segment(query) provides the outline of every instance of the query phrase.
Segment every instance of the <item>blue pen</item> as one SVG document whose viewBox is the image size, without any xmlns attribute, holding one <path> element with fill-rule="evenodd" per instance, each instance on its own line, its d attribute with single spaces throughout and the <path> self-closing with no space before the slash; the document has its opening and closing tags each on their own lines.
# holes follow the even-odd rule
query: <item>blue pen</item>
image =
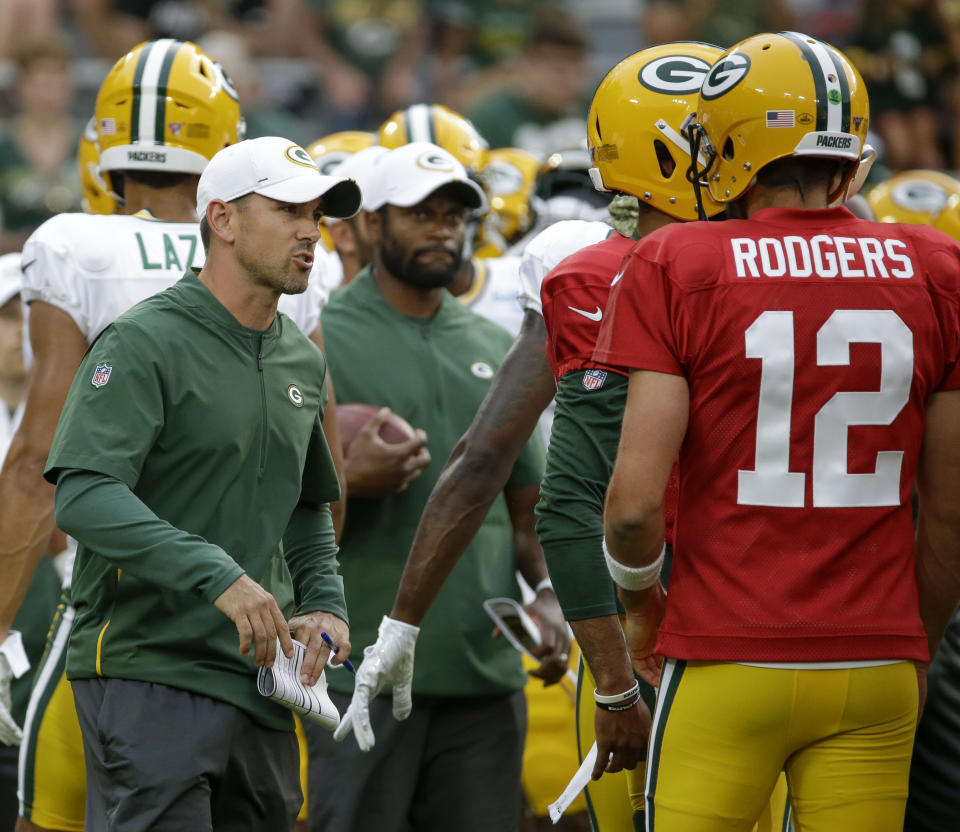
<svg viewBox="0 0 960 832">
<path fill-rule="evenodd" d="M 335 645 L 330 636 L 325 631 L 321 631 L 321 637 L 322 639 L 330 649 L 332 655 L 336 654 L 339 648 Z M 352 673 L 355 673 L 355 668 L 349 659 L 345 659 L 342 664 L 342 666 Z"/>
</svg>

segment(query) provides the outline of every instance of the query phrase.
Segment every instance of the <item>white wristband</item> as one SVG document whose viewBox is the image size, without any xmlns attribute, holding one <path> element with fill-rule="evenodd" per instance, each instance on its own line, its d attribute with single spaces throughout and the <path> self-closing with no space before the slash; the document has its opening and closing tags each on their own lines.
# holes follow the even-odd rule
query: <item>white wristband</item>
<svg viewBox="0 0 960 832">
<path fill-rule="evenodd" d="M 629 567 L 614 559 L 608 549 L 604 538 L 602 542 L 602 547 L 607 567 L 612 579 L 619 587 L 632 591 L 644 590 L 654 585 L 659 579 L 660 572 L 665 556 L 665 544 L 657 559 L 649 565 L 641 567 Z"/>
<path fill-rule="evenodd" d="M 534 588 L 535 593 L 537 594 L 545 589 L 553 589 L 553 585 L 549 576 L 539 582 Z"/>
<path fill-rule="evenodd" d="M 594 694 L 595 702 L 602 705 L 619 704 L 630 700 L 639 694 L 639 682 L 636 680 L 631 688 L 621 693 L 609 695 L 600 695 L 595 687 Z"/>
<path fill-rule="evenodd" d="M 24 648 L 20 631 L 10 630 L 8 636 L 0 645 L 0 653 L 6 660 L 14 677 L 19 678 L 25 674 L 30 668 L 30 663 Z"/>
</svg>

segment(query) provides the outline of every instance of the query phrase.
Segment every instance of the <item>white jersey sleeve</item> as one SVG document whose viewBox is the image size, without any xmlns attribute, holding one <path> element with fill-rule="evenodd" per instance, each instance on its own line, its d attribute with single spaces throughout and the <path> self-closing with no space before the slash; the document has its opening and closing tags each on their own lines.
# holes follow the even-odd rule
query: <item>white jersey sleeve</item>
<svg viewBox="0 0 960 832">
<path fill-rule="evenodd" d="M 25 302 L 42 301 L 67 312 L 90 344 L 115 319 L 140 301 L 167 288 L 180 279 L 189 267 L 201 267 L 205 258 L 197 223 L 170 223 L 143 216 L 109 215 L 60 214 L 43 223 L 25 243 L 22 256 L 23 284 L 22 297 Z"/>
<path fill-rule="evenodd" d="M 524 250 L 519 270 L 519 282 L 518 301 L 524 312 L 531 310 L 542 316 L 542 307 L 540 293 L 543 280 L 549 271 L 570 255 L 581 249 L 605 239 L 614 230 L 606 222 L 573 220 L 558 222 L 548 227 L 528 243 Z"/>
<path fill-rule="evenodd" d="M 475 275 L 473 288 L 459 298 L 462 303 L 478 314 L 504 328 L 514 337 L 519 333 L 523 318 L 523 310 L 518 306 L 517 299 L 518 274 L 521 260 L 517 255 L 493 258 L 474 258 Z"/>
</svg>

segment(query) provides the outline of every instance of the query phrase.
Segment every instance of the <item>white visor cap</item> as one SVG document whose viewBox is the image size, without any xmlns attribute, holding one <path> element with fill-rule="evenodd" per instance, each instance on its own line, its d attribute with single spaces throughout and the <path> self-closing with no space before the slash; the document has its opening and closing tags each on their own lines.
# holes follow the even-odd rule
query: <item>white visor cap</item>
<svg viewBox="0 0 960 832">
<path fill-rule="evenodd" d="M 304 149 L 291 140 L 279 137 L 262 137 L 236 143 L 220 150 L 210 161 L 201 175 L 197 191 L 197 215 L 202 219 L 210 202 L 214 200 L 229 202 L 252 193 L 287 203 L 301 204 L 323 197 L 323 214 L 344 219 L 356 214 L 361 204 L 361 193 L 357 183 L 350 179 L 338 176 L 326 176 L 320 173 L 318 166 Z"/>
</svg>

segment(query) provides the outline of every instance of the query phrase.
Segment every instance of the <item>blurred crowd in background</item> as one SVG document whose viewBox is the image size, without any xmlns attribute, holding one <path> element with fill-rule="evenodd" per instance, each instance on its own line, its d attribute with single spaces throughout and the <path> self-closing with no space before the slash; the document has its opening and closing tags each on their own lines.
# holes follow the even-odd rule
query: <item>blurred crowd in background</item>
<svg viewBox="0 0 960 832">
<path fill-rule="evenodd" d="M 31 231 L 50 215 L 80 208 L 81 189 L 75 161 L 78 136 L 93 110 L 96 89 L 112 63 L 137 43 L 162 36 L 195 41 L 224 66 L 236 85 L 248 125 L 248 137 L 283 134 L 305 145 L 324 135 L 347 129 L 373 130 L 394 111 L 419 101 L 445 104 L 470 118 L 492 148 L 517 146 L 540 156 L 584 142 L 586 109 L 597 82 L 620 59 L 648 45 L 677 40 L 700 40 L 726 47 L 758 31 L 802 30 L 843 49 L 867 81 L 872 107 L 872 142 L 881 152 L 875 176 L 909 168 L 960 169 L 960 78 L 960 0 L 504 0 L 2 0 L 0 10 L 0 252 L 18 250 Z"/>
</svg>

